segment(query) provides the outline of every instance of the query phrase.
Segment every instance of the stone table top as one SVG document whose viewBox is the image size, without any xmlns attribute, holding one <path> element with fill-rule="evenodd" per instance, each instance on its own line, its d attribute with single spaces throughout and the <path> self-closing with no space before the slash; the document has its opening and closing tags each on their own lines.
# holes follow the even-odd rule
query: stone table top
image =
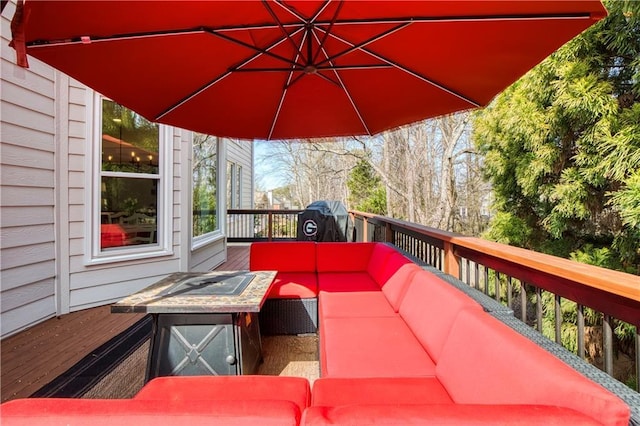
<svg viewBox="0 0 640 426">
<path fill-rule="evenodd" d="M 181 272 L 172 274 L 152 285 L 119 301 L 111 306 L 111 313 L 226 313 L 259 312 L 267 297 L 268 291 L 276 275 L 276 271 L 216 271 L 204 273 L 189 273 Z M 240 277 L 251 280 L 239 295 L 220 295 L 202 294 L 202 288 L 184 286 L 181 290 L 178 284 L 187 280 L 200 279 L 214 279 L 221 282 L 227 279 L 236 279 Z"/>
</svg>

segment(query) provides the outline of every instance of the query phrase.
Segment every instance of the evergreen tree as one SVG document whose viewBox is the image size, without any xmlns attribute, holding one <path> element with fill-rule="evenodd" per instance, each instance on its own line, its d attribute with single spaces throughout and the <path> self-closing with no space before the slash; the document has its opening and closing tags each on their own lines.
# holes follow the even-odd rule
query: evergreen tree
<svg viewBox="0 0 640 426">
<path fill-rule="evenodd" d="M 351 209 L 382 215 L 386 215 L 386 195 L 384 187 L 379 176 L 377 176 L 369 162 L 362 158 L 351 171 L 347 181 L 347 186 L 349 190 L 349 201 Z"/>
<path fill-rule="evenodd" d="M 478 149 L 486 155 L 485 171 L 494 188 L 497 214 L 487 237 L 516 245 L 638 274 L 640 270 L 640 1 L 607 1 L 609 16 L 566 45 L 495 99 L 491 105 L 476 115 L 474 137 Z"/>
</svg>

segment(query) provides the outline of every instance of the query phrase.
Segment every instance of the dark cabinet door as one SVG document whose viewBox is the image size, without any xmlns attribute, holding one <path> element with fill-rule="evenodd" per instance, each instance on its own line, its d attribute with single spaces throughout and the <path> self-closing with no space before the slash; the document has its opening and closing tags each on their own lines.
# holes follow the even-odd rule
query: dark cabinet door
<svg viewBox="0 0 640 426">
<path fill-rule="evenodd" d="M 148 380 L 160 376 L 180 375 L 184 376 L 203 375 L 234 375 L 239 374 L 239 357 L 236 342 L 235 326 L 232 314 L 159 314 L 157 320 L 155 334 L 147 377 Z"/>
</svg>

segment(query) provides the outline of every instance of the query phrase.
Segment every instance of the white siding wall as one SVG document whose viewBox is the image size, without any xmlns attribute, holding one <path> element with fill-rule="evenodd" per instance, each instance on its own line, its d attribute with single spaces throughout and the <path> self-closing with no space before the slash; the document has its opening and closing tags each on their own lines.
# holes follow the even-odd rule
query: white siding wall
<svg viewBox="0 0 640 426">
<path fill-rule="evenodd" d="M 1 29 L 1 43 L 0 142 L 0 308 L 1 315 L 0 328 L 3 336 L 32 325 L 56 314 L 55 298 L 55 194 L 54 190 L 55 174 L 55 73 L 49 68 L 33 60 L 30 69 L 25 70 L 15 66 L 15 52 L 7 46 L 10 38 L 10 25 L 5 16 L 12 16 L 14 5 L 8 4 L 2 16 Z"/>
<path fill-rule="evenodd" d="M 192 250 L 191 235 L 191 131 L 172 129 L 169 145 L 173 158 L 168 195 L 171 207 L 167 223 L 172 253 L 157 257 L 97 264 L 90 263 L 85 252 L 90 238 L 87 223 L 92 202 L 90 166 L 93 96 L 90 89 L 30 57 L 30 69 L 23 69 L 15 66 L 15 51 L 7 45 L 11 36 L 9 19 L 16 7 L 10 2 L 2 14 L 0 117 L 0 309 L 1 337 L 6 337 L 53 316 L 110 303 L 145 287 L 173 272 L 211 270 L 226 260 L 226 242 L 223 235 L 208 244 Z M 224 204 L 226 157 L 243 167 L 242 208 L 251 208 L 253 190 L 252 143 L 226 141 L 220 154 L 221 176 L 221 221 L 226 221 Z"/>
</svg>

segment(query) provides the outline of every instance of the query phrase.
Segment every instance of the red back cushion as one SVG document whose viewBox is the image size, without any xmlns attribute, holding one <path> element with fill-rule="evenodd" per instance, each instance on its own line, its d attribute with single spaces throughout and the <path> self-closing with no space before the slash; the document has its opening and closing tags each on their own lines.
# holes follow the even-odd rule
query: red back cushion
<svg viewBox="0 0 640 426">
<path fill-rule="evenodd" d="M 368 266 L 375 243 L 337 242 L 322 242 L 317 244 L 317 272 L 367 272 Z"/>
<path fill-rule="evenodd" d="M 401 303 L 399 313 L 434 361 L 438 362 L 440 354 L 458 312 L 466 308 L 474 309 L 481 311 L 482 307 L 468 296 L 433 274 L 424 270 L 420 270 L 414 275 Z"/>
<path fill-rule="evenodd" d="M 252 244 L 250 248 L 250 270 L 254 271 L 259 270 L 275 270 L 281 272 L 315 272 L 316 268 L 316 242 L 288 242 L 257 242 Z"/>
<path fill-rule="evenodd" d="M 0 423 L 4 426 L 41 425 L 82 425 L 103 426 L 124 425 L 147 426 L 202 426 L 216 424 L 233 426 L 274 425 L 272 426 L 298 425 L 301 417 L 300 409 L 294 402 L 282 400 L 263 400 L 255 401 L 238 399 L 234 400 L 172 400 L 168 399 L 152 400 L 118 399 L 35 398 L 34 398 L 9 401 L 0 405 Z"/>
<path fill-rule="evenodd" d="M 385 266 L 389 258 L 393 253 L 397 253 L 393 248 L 381 243 L 374 243 L 367 267 L 367 271 L 376 282 L 380 285 L 387 279 L 389 274 L 387 271 Z"/>
<path fill-rule="evenodd" d="M 385 282 L 382 287 L 382 291 L 388 301 L 396 312 L 399 311 L 402 300 L 404 297 L 414 276 L 418 271 L 422 271 L 422 269 L 412 262 L 410 262 L 403 265 L 390 277 Z"/>
<path fill-rule="evenodd" d="M 529 404 L 550 405 L 569 408 L 585 414 L 608 425 L 628 425 L 630 409 L 622 401 L 599 385 L 589 380 L 549 353 L 485 312 L 465 310 L 458 315 L 437 364 L 436 375 L 456 403 L 463 404 Z"/>
</svg>

